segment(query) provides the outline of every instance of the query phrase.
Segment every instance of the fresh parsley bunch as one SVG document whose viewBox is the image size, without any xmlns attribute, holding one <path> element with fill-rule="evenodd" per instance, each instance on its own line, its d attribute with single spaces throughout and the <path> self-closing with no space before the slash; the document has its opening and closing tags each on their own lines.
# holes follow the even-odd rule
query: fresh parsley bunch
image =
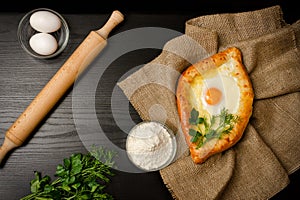
<svg viewBox="0 0 300 200">
<path fill-rule="evenodd" d="M 110 181 L 110 176 L 114 175 L 111 169 L 114 164 L 113 159 L 116 153 L 103 149 L 105 148 L 93 148 L 93 150 L 86 154 L 79 153 L 73 154 L 70 157 L 63 160 L 63 164 L 58 164 L 55 175 L 57 179 L 51 182 L 51 178 L 47 175 L 41 178 L 41 172 L 35 172 L 35 178 L 30 182 L 31 188 L 31 193 L 20 200 L 91 200 L 112 200 L 113 196 L 105 192 L 104 189 Z"/>
</svg>

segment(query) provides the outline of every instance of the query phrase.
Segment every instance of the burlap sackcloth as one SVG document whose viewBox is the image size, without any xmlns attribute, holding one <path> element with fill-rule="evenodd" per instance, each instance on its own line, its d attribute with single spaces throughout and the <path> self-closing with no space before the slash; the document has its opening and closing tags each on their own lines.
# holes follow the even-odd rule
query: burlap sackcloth
<svg viewBox="0 0 300 200">
<path fill-rule="evenodd" d="M 283 13 L 280 6 L 273 6 L 258 10 L 238 13 L 226 13 L 201 16 L 186 21 L 185 33 L 181 36 L 176 37 L 165 44 L 161 54 L 125 79 L 117 83 L 143 120 L 154 120 L 163 122 L 173 130 L 177 137 L 178 147 L 177 157 L 173 163 L 160 171 L 161 177 L 175 199 L 191 200 L 196 199 L 269 199 L 289 184 L 289 175 L 298 169 L 300 165 L 300 80 L 300 61 L 299 52 L 300 30 L 300 20 L 292 24 L 287 24 L 283 18 Z M 243 62 L 247 69 L 252 82 L 255 94 L 252 116 L 242 138 L 235 146 L 224 152 L 213 156 L 201 165 L 195 165 L 188 154 L 188 150 L 182 135 L 177 110 L 175 93 L 177 80 L 181 72 L 192 63 L 225 49 L 233 45 L 242 51 Z"/>
</svg>

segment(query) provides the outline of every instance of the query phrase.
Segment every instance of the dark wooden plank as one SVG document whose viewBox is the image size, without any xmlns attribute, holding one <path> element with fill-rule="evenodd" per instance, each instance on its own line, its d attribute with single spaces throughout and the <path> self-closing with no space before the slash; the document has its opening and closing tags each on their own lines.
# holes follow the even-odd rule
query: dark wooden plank
<svg viewBox="0 0 300 200">
<path fill-rule="evenodd" d="M 158 14 L 196 13 L 198 15 L 226 12 L 233 12 L 253 10 L 277 4 L 282 6 L 285 14 L 285 17 L 289 23 L 299 19 L 298 5 L 297 1 L 275 0 L 253 0 L 249 1 L 229 0 L 225 1 L 221 0 L 211 0 L 207 1 L 195 0 L 184 1 L 164 0 L 162 4 L 161 0 L 142 1 L 132 0 L 123 1 L 125 0 L 118 0 L 101 2 L 98 6 L 93 3 L 88 3 L 84 2 L 74 3 L 68 2 L 63 4 L 61 0 L 41 1 L 27 0 L 24 4 L 21 5 L 15 1 L 3 1 L 0 8 L 0 12 L 25 12 L 29 10 L 41 7 L 46 7 L 54 9 L 61 13 L 85 13 L 89 14 L 94 13 L 109 13 L 115 9 L 120 9 L 125 12 L 130 12 Z"/>
</svg>

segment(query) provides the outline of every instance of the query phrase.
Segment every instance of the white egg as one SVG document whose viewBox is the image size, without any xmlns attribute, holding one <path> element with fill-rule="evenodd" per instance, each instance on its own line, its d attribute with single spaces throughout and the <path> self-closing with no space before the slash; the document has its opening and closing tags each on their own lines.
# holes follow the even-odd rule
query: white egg
<svg viewBox="0 0 300 200">
<path fill-rule="evenodd" d="M 57 31 L 61 26 L 61 21 L 58 16 L 48 11 L 38 11 L 34 13 L 33 13 L 30 18 L 30 24 L 32 27 L 34 29 L 40 32 L 43 32 L 48 33 Z"/>
<path fill-rule="evenodd" d="M 32 36 L 29 41 L 30 47 L 37 53 L 41 55 L 48 55 L 52 54 L 57 50 L 58 46 L 57 42 L 55 38 L 55 37 L 50 34 L 46 33 L 37 33 Z"/>
</svg>

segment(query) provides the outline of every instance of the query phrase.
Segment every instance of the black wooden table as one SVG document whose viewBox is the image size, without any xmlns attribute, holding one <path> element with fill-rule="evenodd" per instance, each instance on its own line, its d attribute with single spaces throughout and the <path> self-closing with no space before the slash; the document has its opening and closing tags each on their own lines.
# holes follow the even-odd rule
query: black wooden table
<svg viewBox="0 0 300 200">
<path fill-rule="evenodd" d="M 110 37 L 128 30 L 145 27 L 155 27 L 166 28 L 183 33 L 185 21 L 193 17 L 220 12 L 231 12 L 252 10 L 265 7 L 276 3 L 262 4 L 254 3 L 250 5 L 239 3 L 240 7 L 216 5 L 209 3 L 202 7 L 188 9 L 184 6 L 180 11 L 180 3 L 170 8 L 154 9 L 153 5 L 140 11 L 136 6 L 123 8 L 123 4 L 119 2 L 119 6 L 110 4 L 101 8 L 89 7 L 92 12 L 88 12 L 88 6 L 75 6 L 73 10 L 69 7 L 61 7 L 57 4 L 28 4 L 24 7 L 15 8 L 11 2 L 7 7 L 3 6 L 0 15 L 0 142 L 3 143 L 4 133 L 9 127 L 60 67 L 90 31 L 101 27 L 108 17 L 113 9 L 124 10 L 126 20 L 112 32 Z M 39 171 L 43 174 L 53 175 L 57 165 L 62 163 L 63 159 L 76 152 L 87 152 L 77 131 L 72 108 L 72 88 L 66 94 L 24 145 L 11 152 L 0 169 L 0 200 L 14 200 L 30 193 L 30 180 L 34 178 L 34 171 Z M 29 56 L 21 47 L 17 40 L 17 27 L 19 21 L 27 11 L 39 7 L 48 7 L 60 12 L 66 19 L 70 27 L 70 40 L 64 52 L 56 58 L 47 60 L 39 60 Z M 108 132 L 120 132 L 110 110 L 113 89 L 120 78 L 133 67 L 144 64 L 155 58 L 160 53 L 160 49 L 140 49 L 135 51 L 129 52 L 115 60 L 106 70 L 104 78 L 99 81 L 97 88 L 96 106 L 98 120 Z M 172 198 L 164 184 L 158 172 L 144 173 L 129 173 L 116 170 L 115 174 L 106 190 L 119 200 L 136 199 L 166 200 Z M 291 199 L 295 196 L 300 196 L 300 174 L 299 170 L 290 176 L 291 182 L 289 186 L 271 199 Z M 282 3 L 283 8 L 287 22 L 291 23 L 300 18 L 293 10 L 293 6 L 286 3 Z M 137 123 L 141 120 L 129 103 L 127 108 L 133 121 Z M 116 137 L 111 139 L 120 146 L 124 145 L 125 137 Z"/>
</svg>

